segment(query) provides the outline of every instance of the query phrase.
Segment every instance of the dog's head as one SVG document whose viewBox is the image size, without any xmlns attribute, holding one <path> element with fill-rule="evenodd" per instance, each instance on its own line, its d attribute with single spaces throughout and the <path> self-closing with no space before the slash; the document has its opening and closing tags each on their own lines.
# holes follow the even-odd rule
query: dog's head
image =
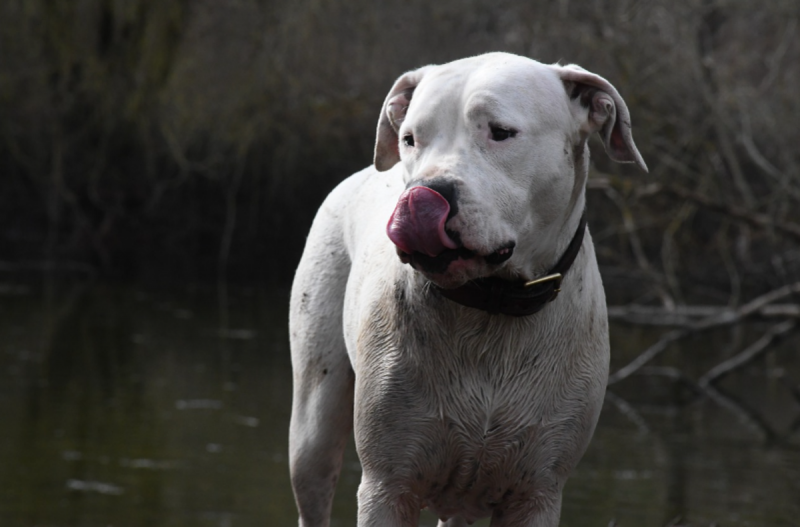
<svg viewBox="0 0 800 527">
<path fill-rule="evenodd" d="M 472 279 L 493 275 L 527 279 L 550 268 L 571 239 L 583 209 L 588 159 L 587 138 L 594 132 L 600 132 L 607 154 L 615 161 L 637 163 L 643 170 L 648 170 L 632 139 L 629 109 L 615 88 L 606 80 L 576 66 L 545 65 L 526 58 L 503 53 L 493 53 L 437 66 L 428 66 L 399 77 L 385 100 L 378 125 L 374 164 L 378 170 L 402 170 L 406 185 L 386 230 L 400 257 L 441 287 L 454 288 Z"/>
</svg>

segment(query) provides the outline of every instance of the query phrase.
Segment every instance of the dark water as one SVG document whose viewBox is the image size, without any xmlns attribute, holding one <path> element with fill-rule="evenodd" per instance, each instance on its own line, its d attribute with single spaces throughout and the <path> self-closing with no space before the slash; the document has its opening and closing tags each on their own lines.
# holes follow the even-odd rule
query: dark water
<svg viewBox="0 0 800 527">
<path fill-rule="evenodd" d="M 286 326 L 286 291 L 258 288 L 232 290 L 224 303 L 213 287 L 177 287 L 159 290 L 71 282 L 25 285 L 0 278 L 0 526 L 296 526 L 296 515 L 289 484 L 286 454 L 291 385 Z M 800 392 L 800 362 L 796 355 L 798 339 L 792 335 L 761 360 L 721 383 L 718 398 L 698 397 L 686 387 L 662 377 L 636 377 L 613 387 L 592 445 L 565 489 L 563 526 L 606 526 L 614 518 L 623 527 L 662 526 L 680 514 L 694 525 L 749 526 L 800 526 L 800 401 L 791 388 Z M 699 376 L 733 349 L 756 339 L 764 328 L 757 326 L 725 330 L 681 343 L 660 360 L 665 364 L 691 360 L 690 375 Z M 334 526 L 354 525 L 359 464 L 351 448 L 334 506 Z M 660 330 L 613 326 L 614 364 L 621 365 L 657 338 Z M 423 525 L 435 525 L 435 519 L 423 515 Z"/>
</svg>

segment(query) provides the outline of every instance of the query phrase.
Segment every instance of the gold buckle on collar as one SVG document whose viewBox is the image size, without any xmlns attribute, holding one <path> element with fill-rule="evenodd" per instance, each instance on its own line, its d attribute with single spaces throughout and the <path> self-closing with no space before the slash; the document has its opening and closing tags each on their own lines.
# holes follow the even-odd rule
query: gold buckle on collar
<svg viewBox="0 0 800 527">
<path fill-rule="evenodd" d="M 527 282 L 523 286 L 523 288 L 527 288 L 532 287 L 550 282 L 554 282 L 553 297 L 552 295 L 551 301 L 555 299 L 561 291 L 561 283 L 563 278 L 562 274 L 558 273 L 553 274 L 549 275 Z"/>
</svg>

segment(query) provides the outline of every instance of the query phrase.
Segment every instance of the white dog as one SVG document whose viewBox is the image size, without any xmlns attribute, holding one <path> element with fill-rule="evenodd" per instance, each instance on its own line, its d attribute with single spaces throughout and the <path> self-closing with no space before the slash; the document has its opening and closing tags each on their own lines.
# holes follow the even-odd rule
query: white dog
<svg viewBox="0 0 800 527">
<path fill-rule="evenodd" d="M 584 215 L 589 134 L 599 131 L 609 157 L 618 162 L 634 162 L 647 169 L 632 139 L 629 112 L 617 90 L 604 79 L 576 66 L 545 65 L 513 54 L 493 53 L 409 72 L 395 81 L 379 117 L 374 165 L 342 182 L 323 203 L 313 224 L 292 289 L 290 319 L 294 390 L 290 435 L 290 469 L 302 527 L 327 526 L 346 441 L 352 428 L 363 470 L 358 496 L 359 527 L 415 526 L 425 506 L 441 518 L 440 526 L 462 526 L 491 515 L 491 526 L 558 526 L 563 486 L 591 439 L 603 401 L 610 358 L 604 293 Z"/>
</svg>

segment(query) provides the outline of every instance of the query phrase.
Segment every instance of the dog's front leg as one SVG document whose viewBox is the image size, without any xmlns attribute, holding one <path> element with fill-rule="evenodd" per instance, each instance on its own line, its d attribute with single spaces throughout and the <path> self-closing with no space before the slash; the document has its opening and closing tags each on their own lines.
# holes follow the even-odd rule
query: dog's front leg
<svg viewBox="0 0 800 527">
<path fill-rule="evenodd" d="M 358 527 L 418 527 L 421 507 L 419 498 L 412 494 L 372 480 L 365 471 L 358 492 Z"/>
<path fill-rule="evenodd" d="M 352 425 L 352 405 L 353 375 L 347 363 L 341 361 L 338 365 L 329 367 L 324 379 L 316 382 L 308 379 L 308 372 L 295 374 L 295 396 L 290 427 L 290 462 L 291 480 L 300 517 L 299 527 L 327 527 L 330 523 L 330 514 L 335 489 L 341 468 L 344 450 Z"/>
<path fill-rule="evenodd" d="M 354 378 L 341 329 L 342 301 L 348 268 L 332 266 L 331 259 L 319 259 L 313 253 L 301 262 L 293 289 L 290 321 L 292 361 L 294 376 L 294 388 L 289 444 L 291 480 L 300 517 L 299 527 L 327 527 L 330 523 L 330 514 L 334 492 L 341 468 L 346 442 L 352 431 Z M 309 236 L 309 246 L 332 245 Z"/>
<path fill-rule="evenodd" d="M 293 283 L 290 307 L 290 334 L 293 375 L 293 396 L 289 443 L 291 481 L 300 517 L 299 527 L 328 527 L 335 488 L 340 472 L 346 443 L 352 431 L 355 376 L 348 355 L 342 329 L 345 290 L 350 271 L 350 261 L 342 242 L 340 213 L 335 203 L 320 209 L 308 238 L 306 247 Z"/>
</svg>

